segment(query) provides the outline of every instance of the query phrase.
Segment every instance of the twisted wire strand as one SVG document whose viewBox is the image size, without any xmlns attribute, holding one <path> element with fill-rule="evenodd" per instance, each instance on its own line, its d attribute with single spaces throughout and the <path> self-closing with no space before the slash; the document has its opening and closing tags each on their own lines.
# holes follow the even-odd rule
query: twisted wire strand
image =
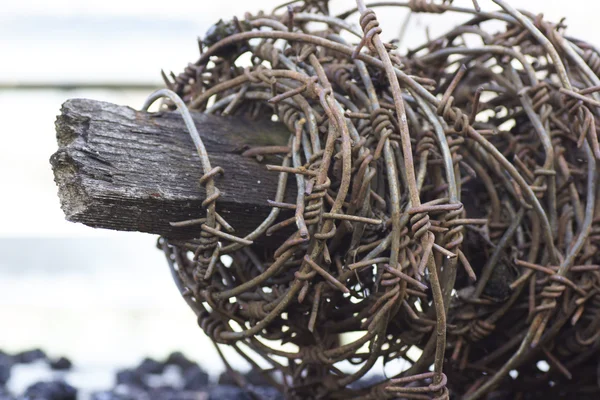
<svg viewBox="0 0 600 400">
<path fill-rule="evenodd" d="M 374 4 L 369 9 L 359 0 L 357 9 L 336 17 L 329 15 L 327 1 L 294 1 L 290 7 L 219 24 L 200 44 L 201 56 L 178 75 L 164 76 L 166 84 L 188 110 L 279 121 L 289 129 L 288 153 L 266 155 L 268 170 L 280 175 L 277 195 L 264 194 L 273 210 L 263 224 L 242 239 L 231 235 L 232 227 L 218 212 L 220 191 L 213 184 L 221 169 L 203 166 L 206 218 L 175 223 L 181 226 L 199 225 L 198 237 L 184 242 L 163 240 L 162 246 L 181 294 L 199 317 L 199 325 L 215 342 L 231 344 L 244 354 L 240 341 L 289 379 L 285 395 L 292 398 L 446 398 L 453 394 L 472 400 L 500 390 L 514 397 L 525 394 L 523 380 L 541 356 L 547 358 L 552 370 L 535 381 L 535 390 L 552 393 L 548 380 L 565 385 L 567 375 L 582 386 L 590 385 L 587 354 L 597 355 L 599 338 L 598 287 L 598 217 L 595 159 L 599 154 L 595 112 L 600 101 L 598 52 L 591 46 L 564 36 L 564 25 L 547 23 L 541 16 L 520 13 L 497 0 L 503 11 L 489 12 L 423 0 L 397 4 L 416 12 L 436 14 L 458 11 L 476 18 L 404 55 L 382 40 Z M 361 389 L 345 388 L 363 377 L 378 359 L 386 361 L 403 358 L 409 367 L 399 375 Z M 362 34 L 357 47 L 344 42 L 341 31 L 359 36 L 345 20 L 357 10 Z M 499 20 L 508 23 L 505 32 L 488 33 L 480 21 Z M 462 376 L 449 373 L 443 357 L 449 348 Z M 359 331 L 368 333 L 346 345 L 341 343 L 338 335 Z M 286 352 L 259 338 L 293 344 L 298 350 Z M 296 184 L 289 187 L 294 202 L 285 195 L 287 175 L 294 175 Z M 347 360 L 357 368 L 344 374 L 335 365 Z M 423 351 L 416 360 L 405 355 L 412 345 Z M 252 65 L 242 67 L 238 57 L 249 51 Z M 481 38 L 482 46 L 465 39 L 474 34 Z M 519 379 L 508 377 L 511 369 L 519 371 Z M 309 21 L 319 21 L 321 27 L 314 31 Z M 225 253 L 234 261 L 224 262 Z"/>
</svg>

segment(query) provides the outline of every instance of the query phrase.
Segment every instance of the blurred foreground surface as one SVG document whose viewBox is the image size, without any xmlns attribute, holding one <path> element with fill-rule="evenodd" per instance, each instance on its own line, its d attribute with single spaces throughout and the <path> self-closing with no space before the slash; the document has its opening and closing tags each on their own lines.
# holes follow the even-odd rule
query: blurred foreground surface
<svg viewBox="0 0 600 400">
<path fill-rule="evenodd" d="M 188 400 L 250 400 L 257 398 L 264 400 L 283 400 L 283 395 L 269 384 L 259 373 L 251 371 L 234 379 L 228 374 L 224 373 L 217 379 L 212 379 L 203 368 L 180 352 L 174 352 L 162 360 L 146 358 L 134 367 L 116 370 L 107 375 L 108 371 L 102 371 L 108 380 L 101 389 L 90 387 L 90 381 L 98 382 L 98 372 L 82 369 L 72 365 L 68 357 L 49 358 L 42 349 L 34 349 L 10 355 L 0 350 L 0 400 L 163 400 L 167 399 Z"/>
</svg>

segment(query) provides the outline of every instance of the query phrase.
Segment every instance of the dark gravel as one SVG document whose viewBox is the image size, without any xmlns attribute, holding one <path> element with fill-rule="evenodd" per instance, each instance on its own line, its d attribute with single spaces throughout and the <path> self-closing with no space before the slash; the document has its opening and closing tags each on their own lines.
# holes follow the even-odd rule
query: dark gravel
<svg viewBox="0 0 600 400">
<path fill-rule="evenodd" d="M 137 372 L 143 375 L 148 374 L 162 374 L 164 371 L 167 364 L 150 358 L 145 358 L 138 366 L 136 369 Z"/>
<path fill-rule="evenodd" d="M 183 373 L 184 381 L 184 389 L 189 390 L 204 390 L 209 383 L 209 377 L 207 372 L 197 365 L 187 368 Z"/>
<path fill-rule="evenodd" d="M 198 364 L 190 360 L 184 355 L 180 352 L 174 352 L 168 356 L 165 362 L 166 365 L 170 365 L 180 367 L 184 371 L 188 369 L 197 365 Z"/>
<path fill-rule="evenodd" d="M 144 374 L 141 373 L 135 369 L 124 369 L 118 371 L 116 375 L 116 385 L 124 385 L 136 387 L 144 389 L 148 387 L 146 383 Z"/>
<path fill-rule="evenodd" d="M 257 386 L 270 386 L 269 381 L 267 380 L 262 372 L 255 369 L 251 369 L 250 371 L 246 373 L 244 377 L 245 377 L 247 383 Z"/>
<path fill-rule="evenodd" d="M 358 389 L 367 388 L 371 386 L 375 385 L 383 381 L 385 378 L 382 376 L 374 375 L 376 376 L 371 376 L 365 377 L 349 385 L 350 388 L 354 389 Z"/>
<path fill-rule="evenodd" d="M 239 388 L 234 386 L 224 385 L 220 385 L 212 388 L 212 389 L 209 393 L 209 400 L 253 400 L 252 396 L 247 392 Z"/>
<path fill-rule="evenodd" d="M 11 369 L 14 363 L 14 358 L 0 351 L 0 388 L 4 386 L 8 381 L 11 375 Z M 0 390 L 0 396 L 2 393 Z"/>
<path fill-rule="evenodd" d="M 40 349 L 35 349 L 31 350 L 25 351 L 15 354 L 14 357 L 16 363 L 25 364 L 29 364 L 39 360 L 46 360 L 47 358 L 45 352 Z"/>
<path fill-rule="evenodd" d="M 91 394 L 91 400 L 250 400 L 281 400 L 285 399 L 277 390 L 269 386 L 263 376 L 258 371 L 251 371 L 242 376 L 248 387 L 242 389 L 236 386 L 234 381 L 225 374 L 221 375 L 218 383 L 210 381 L 208 373 L 196 363 L 180 352 L 174 352 L 163 361 L 145 357 L 136 367 L 120 369 L 116 374 L 114 387 Z M 11 376 L 11 368 L 16 364 L 29 364 L 43 360 L 53 371 L 70 371 L 73 367 L 72 362 L 65 357 L 49 358 L 41 349 L 34 349 L 11 355 L 0 351 L 0 400 L 77 400 L 77 389 L 62 380 L 37 382 L 28 387 L 24 393 L 9 393 L 5 386 Z M 175 387 L 164 384 L 166 378 L 162 376 L 168 367 L 173 374 L 173 370 L 180 372 L 181 384 L 173 383 Z M 66 372 L 56 376 L 64 377 Z"/>
<path fill-rule="evenodd" d="M 72 363 L 68 358 L 64 357 L 60 357 L 56 359 L 54 359 L 49 361 L 49 365 L 52 370 L 59 371 L 66 371 L 71 369 L 72 367 Z"/>
<path fill-rule="evenodd" d="M 14 400 L 14 397 L 4 388 L 0 385 L 0 400 Z"/>
<path fill-rule="evenodd" d="M 256 395 L 259 399 L 264 400 L 284 400 L 285 398 L 282 393 L 281 393 L 276 389 L 270 386 L 251 386 L 249 389 L 252 393 Z"/>
<path fill-rule="evenodd" d="M 77 390 L 73 387 L 66 383 L 61 381 L 56 381 L 52 382 L 39 382 L 34 384 L 27 388 L 23 396 L 23 400 L 76 400 L 77 396 Z"/>
<path fill-rule="evenodd" d="M 97 392 L 92 394 L 91 399 L 92 400 L 136 400 L 135 398 L 130 395 L 124 394 L 119 394 L 113 391 L 108 390 L 110 391 L 103 391 Z"/>
</svg>

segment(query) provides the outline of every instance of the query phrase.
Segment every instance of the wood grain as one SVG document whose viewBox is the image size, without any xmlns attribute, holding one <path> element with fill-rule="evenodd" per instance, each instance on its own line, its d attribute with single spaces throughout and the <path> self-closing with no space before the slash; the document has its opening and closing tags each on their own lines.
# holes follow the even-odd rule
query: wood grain
<svg viewBox="0 0 600 400">
<path fill-rule="evenodd" d="M 207 195 L 198 182 L 203 173 L 198 156 L 180 115 L 176 112 L 148 113 L 109 103 L 84 99 L 72 99 L 64 103 L 55 123 L 59 150 L 50 158 L 61 204 L 67 220 L 97 228 L 154 233 L 175 239 L 198 237 L 199 228 L 174 228 L 168 223 L 205 216 L 201 204 Z M 213 167 L 222 166 L 226 173 L 214 180 L 221 193 L 216 209 L 236 230 L 236 235 L 242 236 L 252 231 L 269 213 L 268 199 L 274 199 L 278 173 L 267 171 L 265 164 L 240 154 L 247 146 L 286 145 L 289 135 L 284 125 L 268 122 L 258 122 L 194 113 L 195 123 L 208 152 Z M 289 177 L 288 186 L 295 187 L 295 179 Z M 286 199 L 292 199 L 290 192 Z"/>
</svg>

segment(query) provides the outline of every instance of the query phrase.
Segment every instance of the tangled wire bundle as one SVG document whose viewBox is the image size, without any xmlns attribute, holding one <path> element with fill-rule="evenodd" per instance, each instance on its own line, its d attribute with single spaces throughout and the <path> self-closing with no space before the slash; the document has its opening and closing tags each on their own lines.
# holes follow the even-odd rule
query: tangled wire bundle
<svg viewBox="0 0 600 400">
<path fill-rule="evenodd" d="M 196 140 L 205 174 L 200 183 L 206 187 L 206 218 L 178 223 L 183 225 L 198 224 L 199 238 L 185 243 L 160 239 L 182 294 L 197 314 L 199 324 L 215 343 L 230 345 L 258 369 L 257 356 L 270 365 L 264 374 L 290 398 L 447 399 L 452 395 L 471 400 L 494 394 L 502 398 L 535 398 L 546 393 L 597 396 L 600 391 L 598 358 L 600 343 L 599 203 L 596 162 L 600 156 L 596 117 L 600 115 L 600 52 L 589 44 L 564 36 L 564 24 L 554 24 L 495 0 L 500 10 L 486 13 L 475 6 L 462 9 L 447 2 L 418 1 L 374 3 L 368 7 L 397 6 L 424 13 L 458 12 L 472 16 L 467 22 L 405 54 L 399 54 L 393 43 L 383 43 L 375 12 L 357 0 L 358 7 L 334 18 L 324 0 L 290 2 L 268 14 L 246 15 L 244 19 L 215 25 L 200 44 L 201 58 L 178 76 L 164 77 L 168 88 L 152 96 L 149 103 L 166 94 L 172 99 L 165 106 L 220 115 L 234 115 L 281 121 L 290 130 L 289 147 L 258 147 L 249 153 L 267 158 L 269 170 L 279 174 L 278 193 L 264 193 L 272 209 L 267 219 L 244 239 L 235 236 L 231 225 L 219 214 L 218 167 L 213 168 L 200 140 Z M 405 360 L 408 367 L 398 375 L 366 386 L 358 382 L 378 361 Z M 276 232 L 288 238 L 260 246 L 252 241 Z M 501 21 L 507 27 L 499 33 L 489 32 L 489 21 Z M 358 10 L 362 32 L 347 21 Z M 284 202 L 285 189 L 293 190 L 296 202 Z M 417 359 L 408 351 L 413 347 L 422 350 Z M 541 359 L 551 368 L 537 367 Z"/>
</svg>

